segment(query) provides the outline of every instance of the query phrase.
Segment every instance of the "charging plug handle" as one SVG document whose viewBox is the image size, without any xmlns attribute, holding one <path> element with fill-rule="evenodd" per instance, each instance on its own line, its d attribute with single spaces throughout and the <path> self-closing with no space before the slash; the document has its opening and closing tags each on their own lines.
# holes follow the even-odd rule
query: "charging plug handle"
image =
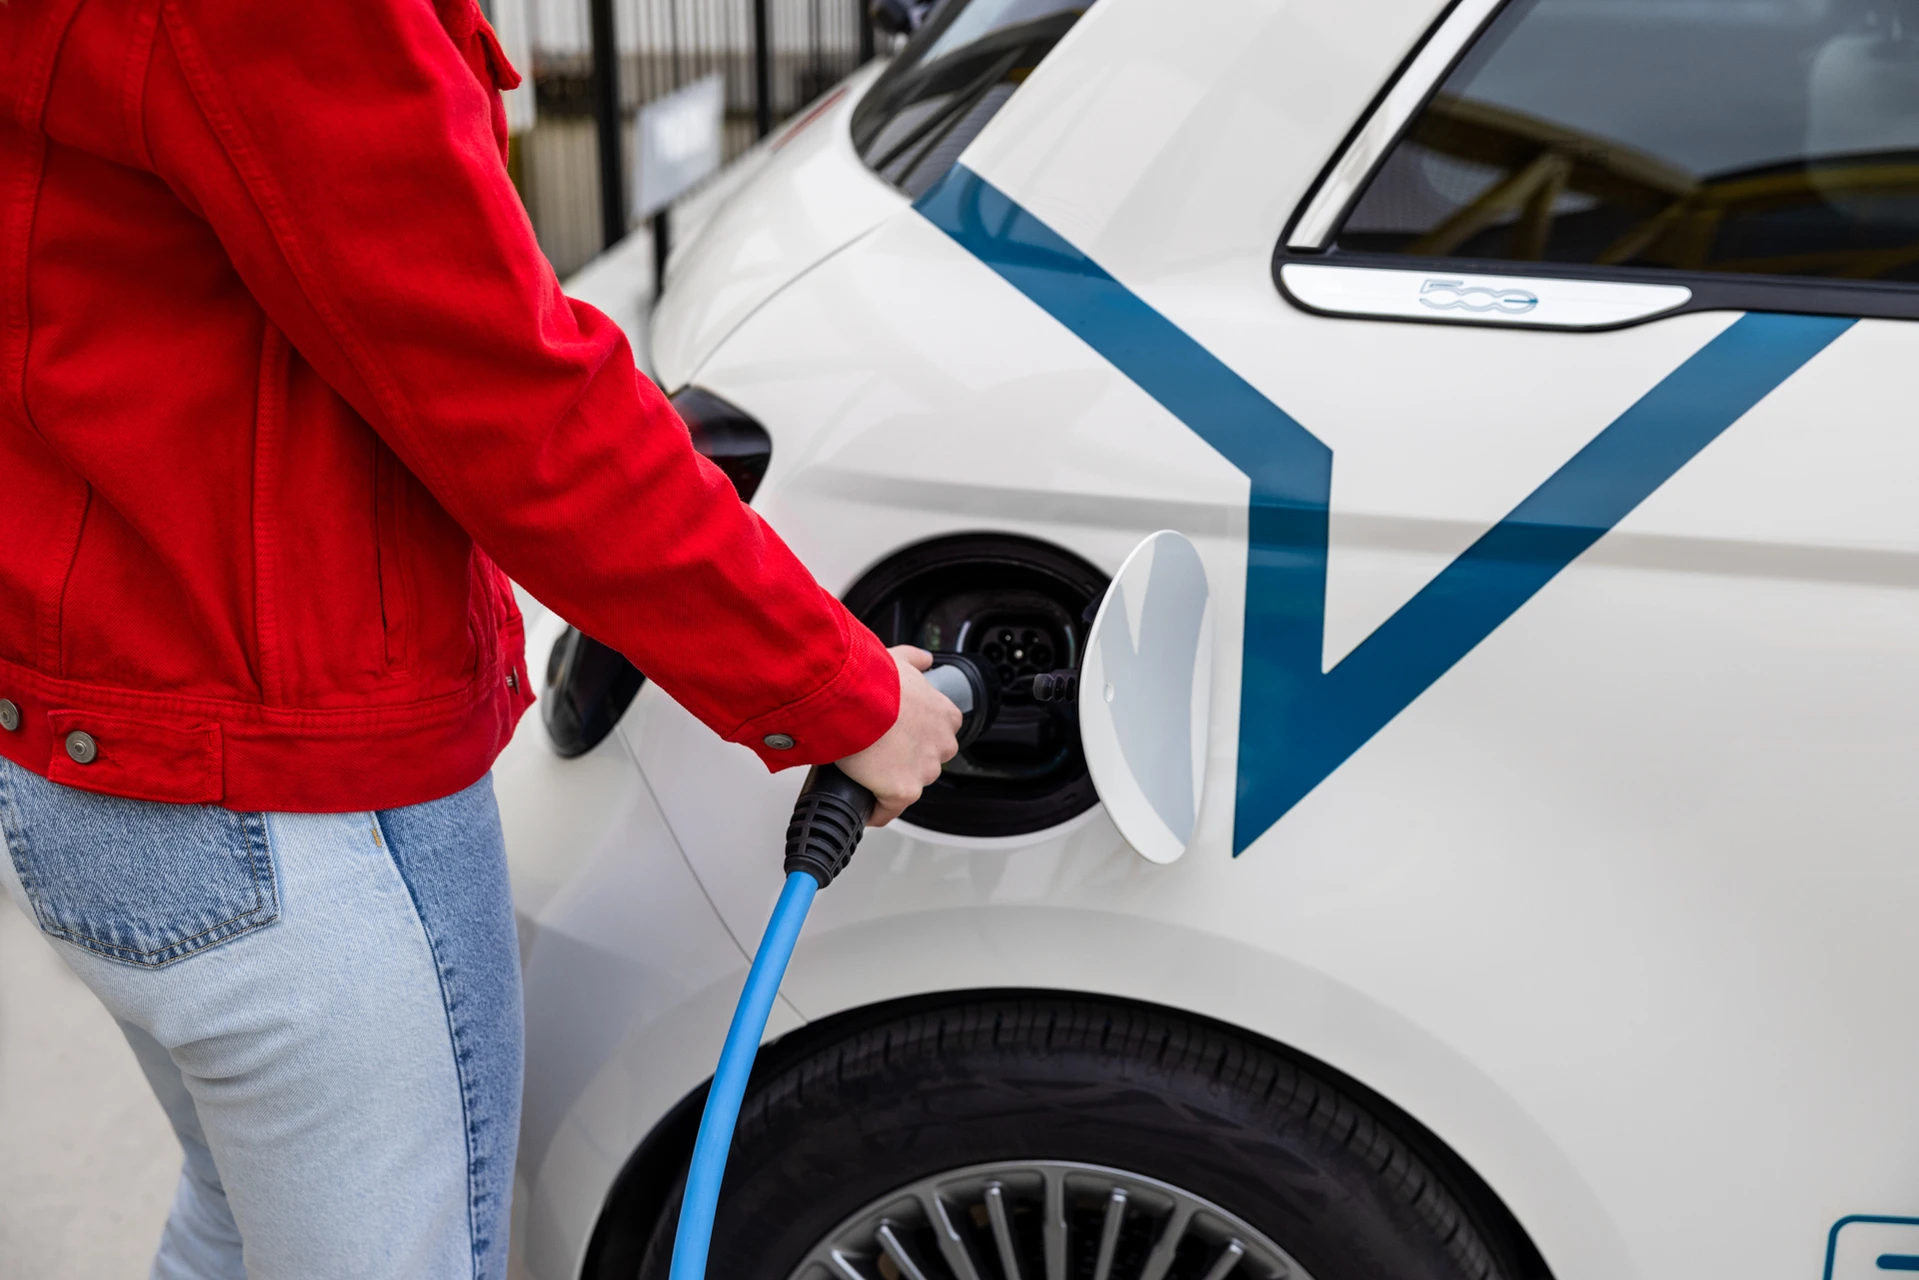
<svg viewBox="0 0 1919 1280">
<path fill-rule="evenodd" d="M 949 698 L 962 712 L 962 723 L 956 736 L 961 751 L 972 744 L 997 717 L 1000 706 L 1000 688 L 996 669 L 965 654 L 940 652 L 933 654 L 934 664 L 926 673 L 927 680 Z"/>
<path fill-rule="evenodd" d="M 852 858 L 877 801 L 871 792 L 841 771 L 836 765 L 815 766 L 810 772 L 796 805 L 787 831 L 784 868 L 788 874 L 804 870 L 823 888 L 829 886 Z"/>
<path fill-rule="evenodd" d="M 876 803 L 872 793 L 831 764 L 813 767 L 800 793 L 787 832 L 784 867 L 786 872 L 805 871 L 825 889 L 851 861 Z M 939 653 L 926 677 L 961 708 L 963 719 L 957 738 L 962 748 L 974 741 L 996 716 L 999 708 L 999 688 L 993 669 L 961 654 Z"/>
</svg>

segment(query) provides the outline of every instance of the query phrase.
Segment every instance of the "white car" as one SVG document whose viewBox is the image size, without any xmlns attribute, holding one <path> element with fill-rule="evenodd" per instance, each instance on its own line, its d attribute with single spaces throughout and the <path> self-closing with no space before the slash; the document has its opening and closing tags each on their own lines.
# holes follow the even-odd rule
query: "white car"
<svg viewBox="0 0 1919 1280">
<path fill-rule="evenodd" d="M 734 1280 L 1853 1280 L 1919 1270 L 1919 253 L 1919 2 L 1902 0 L 948 0 L 891 62 L 866 68 L 749 159 L 723 211 L 679 259 L 651 335 L 658 376 L 771 523 L 882 638 L 975 653 L 1008 682 L 1007 713 L 905 820 L 873 834 L 814 910 L 783 991 L 735 1145 L 710 1274 Z M 536 611 L 530 637 L 550 681 L 497 772 L 522 920 L 530 1054 L 515 1239 L 532 1276 L 661 1280 L 697 1112 L 750 957 L 780 886 L 779 846 L 800 775 L 768 775 L 610 653 Z M 1189 536 L 1213 585 L 1214 702 L 1197 833 L 1183 859 L 1157 866 L 1126 846 L 1089 782 L 1072 709 L 1024 696 L 1031 674 L 1077 663 L 1091 606 L 1131 547 L 1158 528 Z"/>
</svg>

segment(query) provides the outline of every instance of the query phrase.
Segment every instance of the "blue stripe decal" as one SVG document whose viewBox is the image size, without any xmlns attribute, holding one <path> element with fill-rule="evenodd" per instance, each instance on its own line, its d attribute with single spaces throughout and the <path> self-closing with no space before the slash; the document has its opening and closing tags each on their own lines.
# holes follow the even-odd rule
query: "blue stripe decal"
<svg viewBox="0 0 1919 1280">
<path fill-rule="evenodd" d="M 1749 313 L 1731 325 L 1626 411 L 1332 669 L 1321 673 L 1332 453 L 1324 443 L 1167 319 L 1009 197 L 963 166 L 956 166 L 915 204 L 921 214 L 1089 345 L 1251 478 L 1249 539 L 1234 853 L 1244 850 L 1460 659 L 1714 439 L 1855 322 L 1849 318 Z"/>
<path fill-rule="evenodd" d="M 1919 1272 L 1919 1256 L 1894 1254 L 1882 1254 L 1877 1259 L 1877 1266 L 1879 1270 L 1909 1272 Z"/>
</svg>

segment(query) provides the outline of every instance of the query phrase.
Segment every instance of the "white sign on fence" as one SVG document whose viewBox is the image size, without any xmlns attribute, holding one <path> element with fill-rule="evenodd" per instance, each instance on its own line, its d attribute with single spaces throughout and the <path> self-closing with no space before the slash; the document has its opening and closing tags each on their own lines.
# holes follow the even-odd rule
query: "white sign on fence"
<svg viewBox="0 0 1919 1280">
<path fill-rule="evenodd" d="M 640 218 L 650 217 L 721 166 L 723 137 L 724 79 L 715 73 L 641 107 L 638 117 L 635 146 L 636 152 L 634 214 Z"/>
</svg>

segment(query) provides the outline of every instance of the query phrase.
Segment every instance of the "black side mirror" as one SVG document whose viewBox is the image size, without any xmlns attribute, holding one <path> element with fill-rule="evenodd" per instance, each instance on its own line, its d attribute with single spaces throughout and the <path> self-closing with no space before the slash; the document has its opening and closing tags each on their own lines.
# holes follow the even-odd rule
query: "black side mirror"
<svg viewBox="0 0 1919 1280">
<path fill-rule="evenodd" d="M 869 13 L 875 27 L 885 33 L 897 36 L 908 36 L 918 30 L 933 6 L 928 0 L 870 0 Z"/>
<path fill-rule="evenodd" d="M 557 640 L 549 656 L 545 691 L 541 700 L 543 718 L 556 751 L 565 758 L 584 754 L 607 736 L 644 685 L 644 677 L 622 654 L 570 627 Z M 773 446 L 768 432 L 748 414 L 709 392 L 690 386 L 673 395 L 672 403 L 689 430 L 695 448 L 721 469 L 744 501 L 749 500 L 767 471 Z"/>
</svg>

